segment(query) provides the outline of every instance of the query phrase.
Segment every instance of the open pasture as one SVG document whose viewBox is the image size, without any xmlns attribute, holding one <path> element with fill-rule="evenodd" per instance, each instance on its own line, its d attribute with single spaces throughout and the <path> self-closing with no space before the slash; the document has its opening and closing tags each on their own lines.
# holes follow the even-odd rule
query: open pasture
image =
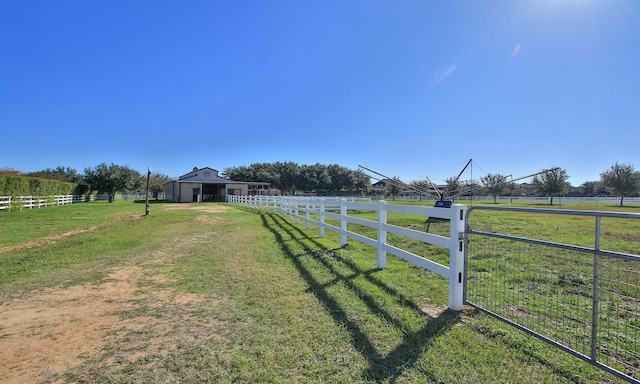
<svg viewBox="0 0 640 384">
<path fill-rule="evenodd" d="M 375 254 L 370 247 L 355 242 L 338 249 L 339 237 L 331 232 L 319 239 L 316 228 L 306 229 L 277 214 L 222 204 L 152 204 L 150 216 L 143 218 L 144 204 L 122 201 L 114 203 L 90 203 L 0 215 L 0 355 L 4 362 L 0 374 L 8 383 L 33 382 L 96 382 L 100 383 L 195 382 L 554 382 L 590 383 L 617 382 L 616 378 L 472 309 L 457 314 L 446 310 L 447 280 L 390 256 L 386 270 L 376 270 Z M 424 218 L 398 216 L 389 219 L 406 226 L 424 227 Z M 417 248 L 446 264 L 441 251 L 418 243 L 402 245 Z M 439 222 L 431 227 L 436 233 L 448 225 Z"/>
</svg>

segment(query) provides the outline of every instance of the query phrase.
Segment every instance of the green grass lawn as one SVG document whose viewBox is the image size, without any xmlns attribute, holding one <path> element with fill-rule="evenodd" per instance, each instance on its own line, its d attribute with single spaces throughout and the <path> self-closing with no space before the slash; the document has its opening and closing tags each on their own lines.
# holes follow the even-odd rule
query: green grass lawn
<svg viewBox="0 0 640 384">
<path fill-rule="evenodd" d="M 197 316 L 181 317 L 179 309 L 163 303 L 152 306 L 142 300 L 125 316 L 154 316 L 177 324 L 170 343 L 136 360 L 121 359 L 119 364 L 104 365 L 106 360 L 126 349 L 127 339 L 106 349 L 104 355 L 88 357 L 82 365 L 70 368 L 60 379 L 64 382 L 131 383 L 180 382 L 303 382 L 494 383 L 587 383 L 618 382 L 610 375 L 473 309 L 458 313 L 447 311 L 447 280 L 389 255 L 387 270 L 377 270 L 374 249 L 353 241 L 339 249 L 339 236 L 327 230 L 325 238 L 319 238 L 317 228 L 306 230 L 277 214 L 236 207 L 220 212 L 191 209 L 175 209 L 175 205 L 153 204 L 149 217 L 136 217 L 144 214 L 144 204 L 128 202 L 82 204 L 11 213 L 0 213 L 0 248 L 79 229 L 91 229 L 30 247 L 18 248 L 0 253 L 0 306 L 48 288 L 59 289 L 80 284 L 103 282 L 111 270 L 130 265 L 138 266 L 147 275 L 162 274 L 166 280 L 148 279 L 139 283 L 140 294 L 170 288 L 177 295 L 198 295 Z M 419 219 L 398 217 L 404 225 L 421 224 Z M 199 204 L 202 208 L 226 206 L 214 204 Z M 426 249 L 438 258 L 441 251 Z M 148 333 L 159 332 L 149 327 Z"/>
</svg>

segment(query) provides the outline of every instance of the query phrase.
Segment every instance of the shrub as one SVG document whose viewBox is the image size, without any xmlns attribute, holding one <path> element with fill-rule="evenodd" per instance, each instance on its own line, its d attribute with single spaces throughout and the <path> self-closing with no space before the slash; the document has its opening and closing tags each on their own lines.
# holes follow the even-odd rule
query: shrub
<svg viewBox="0 0 640 384">
<path fill-rule="evenodd" d="M 68 195 L 72 193 L 76 187 L 75 183 L 63 182 L 56 180 L 23 176 L 11 175 L 0 175 L 0 196 L 41 196 Z"/>
</svg>

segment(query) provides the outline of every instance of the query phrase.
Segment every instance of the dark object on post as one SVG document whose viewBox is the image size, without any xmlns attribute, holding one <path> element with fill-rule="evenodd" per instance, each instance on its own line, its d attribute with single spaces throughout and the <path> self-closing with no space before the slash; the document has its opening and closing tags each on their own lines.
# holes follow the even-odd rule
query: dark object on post
<svg viewBox="0 0 640 384">
<path fill-rule="evenodd" d="M 426 221 L 425 222 L 427 226 L 426 227 L 426 231 L 429 232 L 429 227 L 431 223 L 434 223 L 446 221 L 451 221 L 448 219 L 436 217 L 428 217 Z M 434 207 L 441 208 L 451 208 L 452 201 L 448 200 L 438 200 L 434 205 Z"/>
</svg>

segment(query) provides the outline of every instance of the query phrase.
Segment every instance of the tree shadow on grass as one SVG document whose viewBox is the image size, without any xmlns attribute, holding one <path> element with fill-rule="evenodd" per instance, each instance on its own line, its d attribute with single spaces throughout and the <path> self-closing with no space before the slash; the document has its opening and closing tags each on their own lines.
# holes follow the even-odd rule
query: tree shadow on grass
<svg viewBox="0 0 640 384">
<path fill-rule="evenodd" d="M 417 304 L 392 287 L 386 284 L 375 275 L 377 269 L 364 270 L 351 260 L 340 258 L 341 268 L 336 268 L 336 264 L 328 256 L 336 257 L 334 252 L 338 249 L 330 249 L 310 237 L 306 233 L 277 214 L 266 213 L 243 207 L 235 207 L 261 215 L 262 225 L 272 233 L 286 256 L 293 264 L 308 286 L 308 291 L 313 293 L 323 305 L 336 324 L 343 326 L 349 332 L 351 342 L 367 361 L 369 366 L 363 374 L 365 380 L 380 382 L 385 381 L 394 382 L 402 375 L 403 371 L 414 366 L 434 339 L 451 328 L 459 319 L 459 313 L 447 310 L 435 317 L 429 317 L 428 324 L 416 331 L 412 331 L 389 309 L 377 302 L 371 294 L 354 283 L 355 277 L 361 277 L 378 288 L 387 295 L 393 298 L 396 304 L 415 312 L 422 316 L 427 316 Z M 358 298 L 371 313 L 385 321 L 393 327 L 398 328 L 404 336 L 400 343 L 389 353 L 385 355 L 378 350 L 364 328 L 357 322 L 350 318 L 349 314 L 328 288 L 337 283 L 344 285 L 354 296 Z M 305 256 L 311 256 L 332 277 L 328 283 L 323 283 L 314 276 L 314 272 L 308 269 L 300 259 Z M 438 382 L 432 373 L 423 371 L 424 378 L 431 382 Z M 295 251 L 300 248 L 304 249 L 302 253 Z M 345 266 L 348 272 L 341 271 Z"/>
</svg>

